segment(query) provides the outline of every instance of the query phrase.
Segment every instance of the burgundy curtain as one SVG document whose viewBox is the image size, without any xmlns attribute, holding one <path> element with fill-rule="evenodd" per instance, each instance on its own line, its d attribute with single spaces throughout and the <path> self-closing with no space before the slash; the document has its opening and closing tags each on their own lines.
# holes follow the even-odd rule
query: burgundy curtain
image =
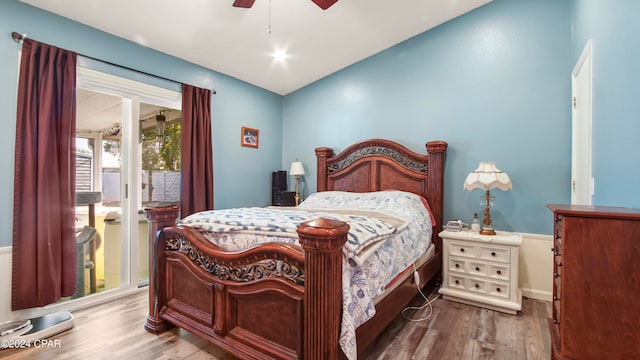
<svg viewBox="0 0 640 360">
<path fill-rule="evenodd" d="M 182 163 L 181 174 L 181 217 L 200 211 L 213 209 L 213 173 L 211 115 L 211 90 L 199 88 L 184 84 L 182 84 L 182 131 L 181 154 Z"/>
<path fill-rule="evenodd" d="M 75 53 L 37 42 L 26 38 L 23 44 L 18 91 L 14 180 L 14 193 L 12 293 L 12 310 L 48 305 L 64 296 L 71 296 L 75 290 L 75 174 L 76 57 Z"/>
</svg>

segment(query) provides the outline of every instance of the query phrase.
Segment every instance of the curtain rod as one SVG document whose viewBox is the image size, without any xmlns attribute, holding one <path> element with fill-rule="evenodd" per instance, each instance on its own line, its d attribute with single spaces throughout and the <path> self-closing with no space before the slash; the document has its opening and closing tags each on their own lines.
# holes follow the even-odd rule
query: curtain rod
<svg viewBox="0 0 640 360">
<path fill-rule="evenodd" d="M 122 65 L 114 63 L 104 60 L 82 54 L 76 52 L 76 54 L 89 59 L 120 68 L 136 72 L 145 75 L 168 81 L 179 84 L 182 84 L 182 82 L 171 79 L 139 70 L 135 69 Z M 25 34 L 20 34 L 16 32 L 12 32 L 11 37 L 17 42 L 22 42 L 28 36 Z M 213 94 L 217 94 L 216 90 L 210 89 Z"/>
</svg>

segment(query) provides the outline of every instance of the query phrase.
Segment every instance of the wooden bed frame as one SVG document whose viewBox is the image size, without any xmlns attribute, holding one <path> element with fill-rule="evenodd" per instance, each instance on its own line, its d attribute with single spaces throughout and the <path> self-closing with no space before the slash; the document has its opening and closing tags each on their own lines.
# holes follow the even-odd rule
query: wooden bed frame
<svg viewBox="0 0 640 360">
<path fill-rule="evenodd" d="M 175 325 L 208 340 L 240 358 L 315 359 L 344 359 L 339 343 L 342 302 L 342 249 L 349 227 L 346 223 L 324 219 L 313 220 L 301 224 L 297 229 L 301 246 L 271 243 L 236 252 L 225 251 L 207 240 L 194 229 L 174 226 L 180 215 L 179 206 L 151 207 L 145 209 L 149 221 L 151 245 L 150 258 L 149 313 L 145 326 L 147 331 L 158 334 Z M 436 221 L 432 239 L 436 247 L 436 255 L 418 269 L 422 287 L 441 271 L 441 241 L 437 235 L 442 228 L 444 160 L 447 143 L 440 141 L 426 143 L 427 156 L 415 153 L 392 141 L 373 139 L 354 144 L 335 156 L 331 148 L 317 148 L 317 191 L 336 190 L 362 192 L 392 189 L 408 191 L 422 195 L 427 199 Z M 360 354 L 408 303 L 417 293 L 413 275 L 396 287 L 376 305 L 376 315 L 358 328 L 356 334 L 358 350 Z M 280 262 L 281 267 L 271 266 Z"/>
</svg>

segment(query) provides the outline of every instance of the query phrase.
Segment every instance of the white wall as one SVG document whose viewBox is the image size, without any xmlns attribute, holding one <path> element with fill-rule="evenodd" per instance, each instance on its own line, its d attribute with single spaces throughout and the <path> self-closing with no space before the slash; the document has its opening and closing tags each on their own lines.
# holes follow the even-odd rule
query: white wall
<svg viewBox="0 0 640 360">
<path fill-rule="evenodd" d="M 520 249 L 519 266 L 519 284 L 522 289 L 523 295 L 529 298 L 547 301 L 552 301 L 553 273 L 553 254 L 551 250 L 553 246 L 553 237 L 549 235 L 544 235 L 523 233 L 523 241 Z"/>
</svg>

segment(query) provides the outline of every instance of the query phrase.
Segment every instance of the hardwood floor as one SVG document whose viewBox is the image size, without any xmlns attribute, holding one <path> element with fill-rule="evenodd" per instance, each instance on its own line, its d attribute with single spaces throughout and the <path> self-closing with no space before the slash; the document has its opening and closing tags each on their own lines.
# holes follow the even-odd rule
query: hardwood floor
<svg viewBox="0 0 640 360">
<path fill-rule="evenodd" d="M 364 359 L 550 359 L 550 339 L 546 321 L 549 316 L 549 303 L 524 298 L 522 312 L 515 316 L 448 301 L 439 298 L 433 302 L 433 313 L 426 321 L 412 322 L 398 316 L 366 353 Z M 147 312 L 147 292 L 142 292 L 103 305 L 74 312 L 75 325 L 72 329 L 52 337 L 53 341 L 59 339 L 59 346 L 51 348 L 11 349 L 0 350 L 0 358 L 16 360 L 29 359 L 141 359 L 215 359 L 230 360 L 236 358 L 209 343 L 181 329 L 174 329 L 158 336 L 146 332 L 143 327 Z M 429 311 L 428 307 L 417 311 L 407 311 L 407 315 L 413 318 L 423 318 Z M 420 305 L 425 301 L 418 295 L 411 305 Z"/>
</svg>

